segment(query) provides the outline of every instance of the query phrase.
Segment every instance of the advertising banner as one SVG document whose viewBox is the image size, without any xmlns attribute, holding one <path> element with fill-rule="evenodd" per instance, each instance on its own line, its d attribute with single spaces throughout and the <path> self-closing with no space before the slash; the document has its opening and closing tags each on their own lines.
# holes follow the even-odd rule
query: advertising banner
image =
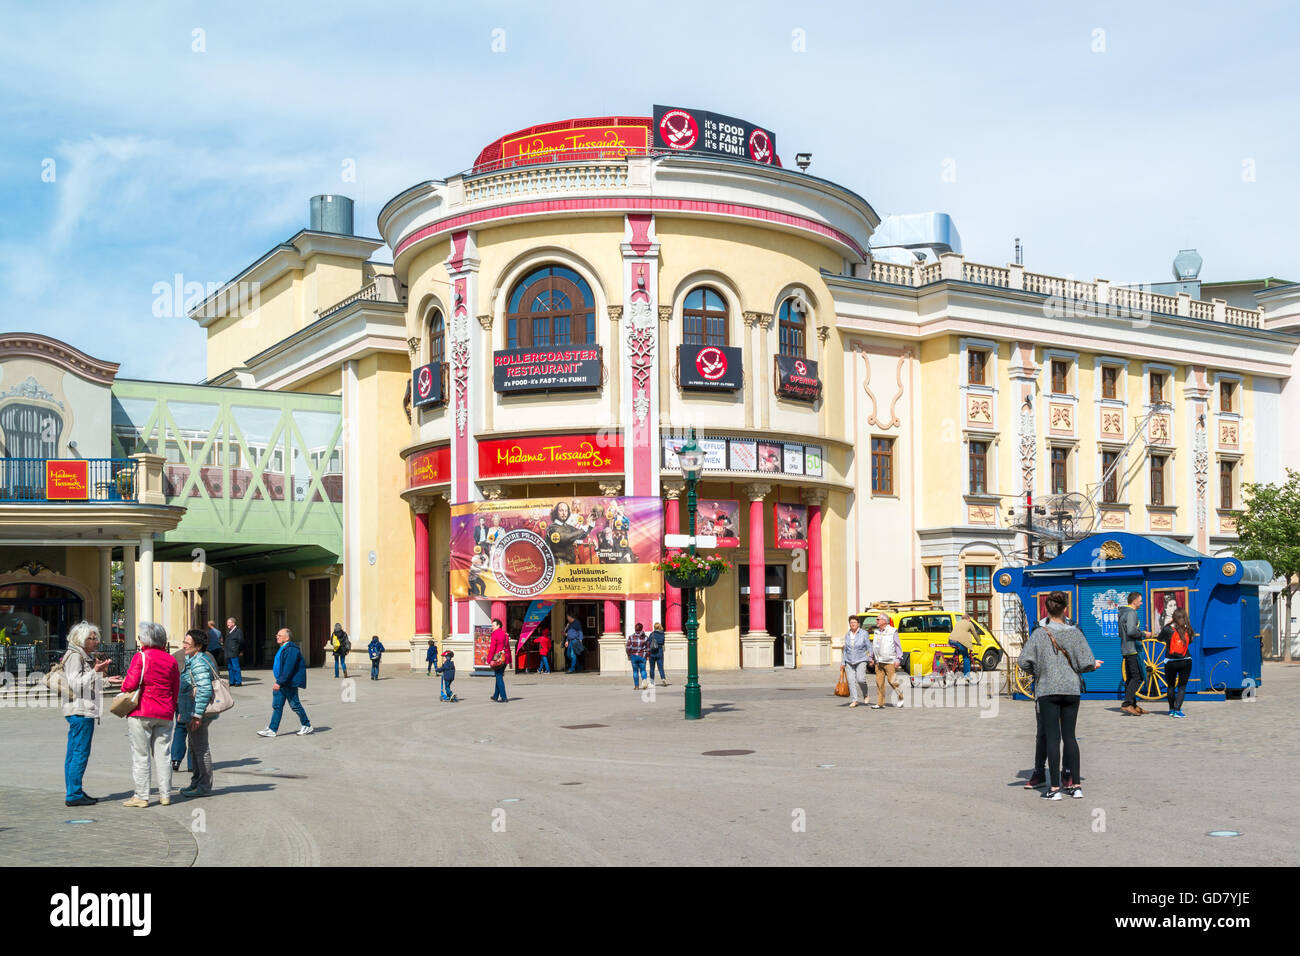
<svg viewBox="0 0 1300 956">
<path fill-rule="evenodd" d="M 736 548 L 740 546 L 738 531 L 740 524 L 740 502 L 735 500 L 700 499 L 697 508 L 697 535 L 713 535 L 717 537 L 716 548 Z"/>
<path fill-rule="evenodd" d="M 775 365 L 776 393 L 781 396 L 807 402 L 815 402 L 821 395 L 822 384 L 818 378 L 817 363 L 811 360 L 778 355 L 774 357 Z"/>
<path fill-rule="evenodd" d="M 702 467 L 706 470 L 712 469 L 721 470 L 726 469 L 727 449 L 727 442 L 723 439 L 711 439 L 697 438 L 697 442 L 705 455 Z M 677 455 L 677 451 L 687 440 L 679 437 L 664 437 L 663 442 L 665 468 L 680 468 L 680 462 Z"/>
<path fill-rule="evenodd" d="M 742 352 L 741 348 L 707 345 L 683 345 L 678 347 L 679 383 L 682 389 L 733 391 L 740 389 L 743 383 Z"/>
<path fill-rule="evenodd" d="M 586 346 L 498 350 L 493 353 L 493 374 L 495 391 L 504 393 L 577 389 L 598 389 L 601 384 L 602 353 L 599 344 Z"/>
<path fill-rule="evenodd" d="M 444 401 L 443 386 L 443 363 L 437 362 L 421 366 L 412 373 L 412 397 L 415 407 L 422 407 L 440 404 Z"/>
<path fill-rule="evenodd" d="M 522 623 L 517 646 L 523 646 L 538 628 L 540 624 L 548 619 L 556 602 L 551 600 L 537 600 L 530 603 Z"/>
<path fill-rule="evenodd" d="M 763 441 L 733 438 L 696 438 L 705 453 L 704 470 L 728 470 L 738 472 L 756 472 L 824 477 L 823 447 L 775 440 Z M 663 467 L 668 470 L 681 468 L 676 451 L 685 439 L 664 437 L 663 442 Z"/>
<path fill-rule="evenodd" d="M 783 464 L 783 445 L 779 443 L 769 443 L 759 442 L 757 446 L 758 471 L 762 473 L 781 473 Z"/>
<path fill-rule="evenodd" d="M 444 483 L 450 481 L 450 447 L 445 445 L 410 456 L 407 460 L 407 488 L 413 488 Z"/>
<path fill-rule="evenodd" d="M 579 474 L 622 474 L 624 469 L 624 451 L 622 434 L 616 431 L 556 435 L 532 436 L 500 440 L 483 440 L 478 443 L 478 479 Z"/>
<path fill-rule="evenodd" d="M 509 501 L 481 501 L 451 506 L 451 586 L 454 597 L 500 599 L 597 597 L 602 598 L 657 599 L 662 591 L 662 575 L 651 566 L 661 560 L 663 529 L 661 500 L 656 497 L 591 497 L 564 499 L 528 499 Z"/>
<path fill-rule="evenodd" d="M 501 161 L 503 166 L 550 161 L 552 154 L 582 154 L 568 158 L 620 159 L 630 154 L 644 153 L 648 144 L 648 129 L 641 125 L 610 124 L 578 129 L 559 129 L 542 132 L 531 131 L 503 140 L 501 146 Z"/>
<path fill-rule="evenodd" d="M 803 475 L 804 471 L 804 446 L 786 443 L 783 447 L 784 454 L 783 463 L 783 470 L 785 474 Z"/>
<path fill-rule="evenodd" d="M 790 504 L 778 503 L 774 505 L 775 511 L 775 524 L 776 546 L 780 548 L 794 548 L 807 549 L 806 531 L 808 524 L 807 506 L 800 504 Z"/>
<path fill-rule="evenodd" d="M 85 460 L 47 460 L 46 465 L 46 500 L 89 500 L 89 462 Z"/>
<path fill-rule="evenodd" d="M 488 625 L 475 625 L 473 638 L 474 642 L 473 663 L 476 668 L 486 668 L 489 664 L 489 653 L 493 628 L 489 623 Z"/>
<path fill-rule="evenodd" d="M 653 111 L 654 144 L 657 149 L 710 153 L 770 165 L 777 163 L 775 137 L 772 132 L 741 119 L 707 111 L 655 105 Z"/>
</svg>

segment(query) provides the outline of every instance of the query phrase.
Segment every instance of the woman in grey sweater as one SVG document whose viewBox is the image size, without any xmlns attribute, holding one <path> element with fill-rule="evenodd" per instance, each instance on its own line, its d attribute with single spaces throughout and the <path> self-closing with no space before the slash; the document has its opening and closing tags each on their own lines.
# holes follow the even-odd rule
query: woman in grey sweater
<svg viewBox="0 0 1300 956">
<path fill-rule="evenodd" d="M 1096 660 L 1083 634 L 1077 627 L 1065 623 L 1063 616 L 1069 600 L 1066 592 L 1056 591 L 1048 595 L 1045 601 L 1049 617 L 1048 624 L 1035 628 L 1020 654 L 1018 666 L 1034 678 L 1036 699 L 1046 735 L 1049 776 L 1049 786 L 1042 794 L 1043 799 L 1060 800 L 1062 796 L 1061 769 L 1064 764 L 1067 781 L 1066 790 L 1072 798 L 1082 798 L 1079 748 L 1075 733 L 1082 687 L 1079 675 L 1097 669 L 1104 662 Z"/>
</svg>

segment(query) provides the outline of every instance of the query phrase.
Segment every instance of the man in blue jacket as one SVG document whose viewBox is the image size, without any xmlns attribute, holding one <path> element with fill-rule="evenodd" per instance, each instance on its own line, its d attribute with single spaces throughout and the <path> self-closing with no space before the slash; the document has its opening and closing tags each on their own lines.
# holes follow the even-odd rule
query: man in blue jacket
<svg viewBox="0 0 1300 956">
<path fill-rule="evenodd" d="M 273 662 L 273 711 L 269 727 L 257 732 L 259 736 L 275 738 L 286 702 L 298 717 L 301 725 L 297 735 L 307 735 L 313 732 L 308 716 L 298 698 L 299 689 L 306 687 L 306 662 L 301 652 L 293 641 L 290 628 L 283 628 L 276 633 L 276 640 L 279 647 Z"/>
</svg>

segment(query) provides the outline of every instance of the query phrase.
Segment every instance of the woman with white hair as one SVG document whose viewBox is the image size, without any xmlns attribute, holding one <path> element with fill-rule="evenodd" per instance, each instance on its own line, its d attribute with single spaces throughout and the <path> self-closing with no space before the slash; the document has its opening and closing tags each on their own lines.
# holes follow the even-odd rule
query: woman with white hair
<svg viewBox="0 0 1300 956">
<path fill-rule="evenodd" d="M 135 792 L 132 798 L 124 802 L 124 807 L 149 807 L 150 781 L 150 757 L 157 774 L 161 805 L 170 804 L 172 766 L 170 758 L 170 747 L 179 689 L 179 667 L 176 660 L 167 650 L 166 630 L 155 622 L 140 622 L 138 636 L 141 651 L 133 659 L 121 686 L 122 691 L 131 692 L 140 687 L 139 705 L 127 718 Z"/>
<path fill-rule="evenodd" d="M 63 702 L 63 712 L 68 725 L 67 747 L 65 757 L 65 804 L 70 807 L 94 805 L 98 801 L 84 792 L 83 779 L 90 755 L 95 720 L 100 714 L 100 689 L 102 676 L 112 663 L 107 659 L 95 661 L 94 657 L 100 641 L 99 627 L 82 620 L 72 628 L 68 636 L 68 648 L 62 659 L 63 674 L 73 698 Z"/>
</svg>

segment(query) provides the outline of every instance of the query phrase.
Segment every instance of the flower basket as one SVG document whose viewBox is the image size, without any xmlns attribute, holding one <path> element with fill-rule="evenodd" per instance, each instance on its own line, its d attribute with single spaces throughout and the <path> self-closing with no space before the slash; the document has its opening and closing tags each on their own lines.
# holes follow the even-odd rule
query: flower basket
<svg viewBox="0 0 1300 956">
<path fill-rule="evenodd" d="M 703 570 L 675 571 L 665 570 L 665 580 L 671 586 L 680 589 L 708 587 L 716 583 L 723 569 L 719 567 L 713 567 Z"/>
</svg>

